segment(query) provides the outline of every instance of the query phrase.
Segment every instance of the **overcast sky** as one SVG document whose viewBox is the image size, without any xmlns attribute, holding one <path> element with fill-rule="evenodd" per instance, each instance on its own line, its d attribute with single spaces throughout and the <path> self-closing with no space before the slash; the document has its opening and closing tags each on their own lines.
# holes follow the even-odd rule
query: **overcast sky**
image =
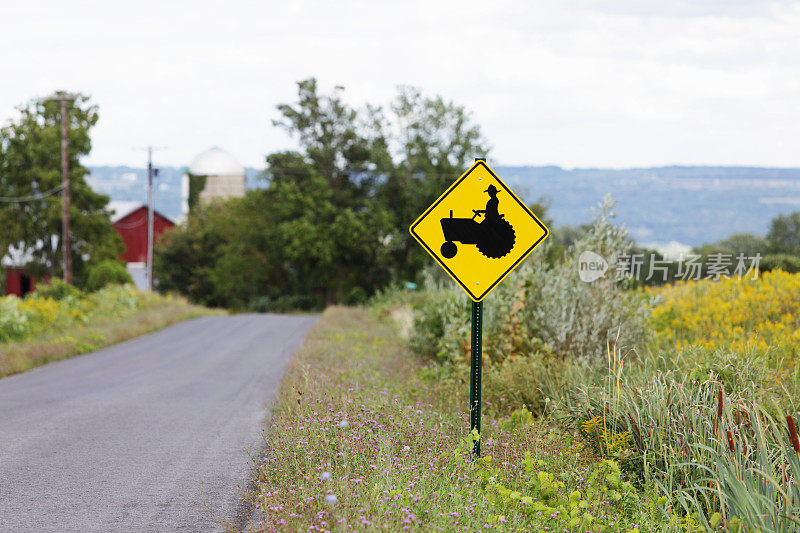
<svg viewBox="0 0 800 533">
<path fill-rule="evenodd" d="M 3 0 L 0 19 L 0 122 L 6 123 L 18 104 L 61 88 L 91 94 L 101 111 L 88 164 L 142 164 L 145 155 L 135 148 L 148 144 L 167 146 L 156 157 L 160 164 L 187 165 L 195 154 L 212 145 L 224 147 L 248 166 L 262 167 L 265 154 L 294 146 L 293 140 L 271 124 L 277 104 L 295 100 L 295 81 L 316 75 L 324 89 L 343 84 L 349 103 L 388 104 L 399 84 L 411 84 L 469 107 L 493 148 L 490 163 L 619 167 L 682 164 L 800 166 L 800 2 L 645 0 L 464 1 L 242 1 L 23 1 Z"/>
</svg>

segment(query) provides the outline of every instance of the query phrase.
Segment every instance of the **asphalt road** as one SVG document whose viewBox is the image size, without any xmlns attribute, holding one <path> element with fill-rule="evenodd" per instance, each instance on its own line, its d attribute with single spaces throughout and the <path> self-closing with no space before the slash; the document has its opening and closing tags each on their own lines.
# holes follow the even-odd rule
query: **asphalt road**
<svg viewBox="0 0 800 533">
<path fill-rule="evenodd" d="M 0 379 L 0 531 L 207 531 L 223 529 L 223 520 L 241 521 L 242 507 L 236 495 L 237 486 L 245 486 L 249 471 L 248 453 L 257 453 L 264 447 L 261 432 L 269 403 L 276 393 L 286 364 L 317 317 L 270 315 L 239 315 L 198 318 L 97 352 L 44 366 L 23 374 Z"/>
</svg>

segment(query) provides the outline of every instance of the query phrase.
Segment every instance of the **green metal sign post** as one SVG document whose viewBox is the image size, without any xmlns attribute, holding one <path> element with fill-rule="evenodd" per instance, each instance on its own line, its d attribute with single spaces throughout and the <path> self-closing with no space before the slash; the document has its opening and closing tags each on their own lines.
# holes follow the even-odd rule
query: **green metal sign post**
<svg viewBox="0 0 800 533">
<path fill-rule="evenodd" d="M 478 302 L 472 301 L 471 334 L 471 368 L 470 391 L 470 431 L 472 435 L 476 429 L 478 434 L 478 439 L 474 439 L 474 445 L 473 450 L 476 456 L 480 456 L 481 409 L 481 386 L 482 364 L 482 332 L 483 310 L 483 302 Z"/>
</svg>

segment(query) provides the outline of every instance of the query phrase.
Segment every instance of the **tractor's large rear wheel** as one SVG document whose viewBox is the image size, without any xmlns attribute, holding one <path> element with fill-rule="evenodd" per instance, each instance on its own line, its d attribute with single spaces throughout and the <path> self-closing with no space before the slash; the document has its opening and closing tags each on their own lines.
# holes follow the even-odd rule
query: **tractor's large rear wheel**
<svg viewBox="0 0 800 533">
<path fill-rule="evenodd" d="M 515 243 L 515 233 L 513 228 L 510 223 L 503 218 L 499 218 L 490 222 L 485 222 L 481 224 L 483 232 L 477 246 L 478 250 L 486 257 L 495 259 L 500 258 L 506 255 L 512 250 Z"/>
</svg>

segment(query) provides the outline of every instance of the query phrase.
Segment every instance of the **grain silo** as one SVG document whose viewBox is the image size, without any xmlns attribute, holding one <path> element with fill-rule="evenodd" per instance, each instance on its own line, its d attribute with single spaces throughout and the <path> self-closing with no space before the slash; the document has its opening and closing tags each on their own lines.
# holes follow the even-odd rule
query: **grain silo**
<svg viewBox="0 0 800 533">
<path fill-rule="evenodd" d="M 195 157 L 189 167 L 188 172 L 190 176 L 200 178 L 199 201 L 204 202 L 215 199 L 224 199 L 244 196 L 245 190 L 245 169 L 231 154 L 220 148 L 215 146 L 204 151 Z"/>
</svg>

